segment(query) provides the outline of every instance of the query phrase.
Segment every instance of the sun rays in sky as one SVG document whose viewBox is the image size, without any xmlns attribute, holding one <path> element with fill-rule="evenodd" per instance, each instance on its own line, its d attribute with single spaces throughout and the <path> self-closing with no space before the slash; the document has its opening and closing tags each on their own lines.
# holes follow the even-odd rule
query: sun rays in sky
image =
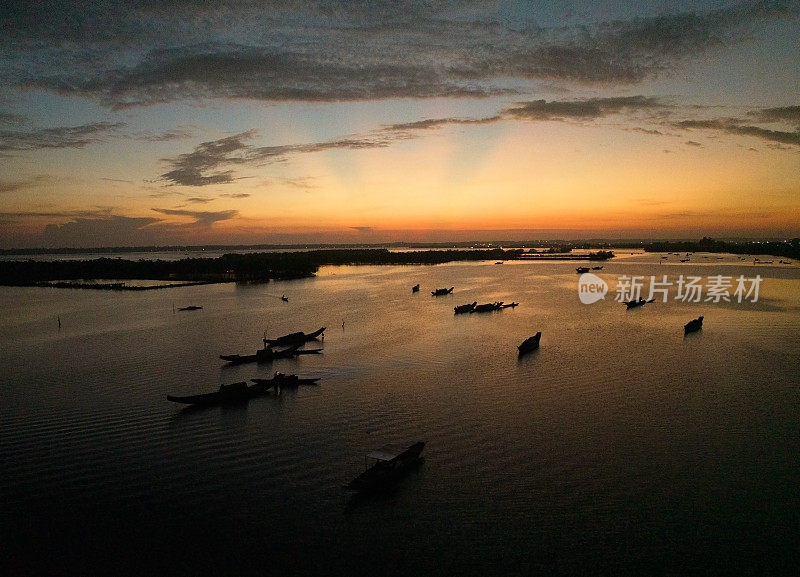
<svg viewBox="0 0 800 577">
<path fill-rule="evenodd" d="M 3 10 L 5 32 L 0 42 L 0 159 L 0 247 L 483 240 L 544 238 L 785 237 L 800 236 L 800 67 L 800 4 L 796 1 L 746 2 L 603 3 L 588 9 L 575 2 L 552 2 L 543 8 L 515 2 L 293 2 L 219 1 L 209 6 L 184 0 L 164 3 L 131 2 L 122 11 L 110 2 L 9 3 Z"/>
</svg>

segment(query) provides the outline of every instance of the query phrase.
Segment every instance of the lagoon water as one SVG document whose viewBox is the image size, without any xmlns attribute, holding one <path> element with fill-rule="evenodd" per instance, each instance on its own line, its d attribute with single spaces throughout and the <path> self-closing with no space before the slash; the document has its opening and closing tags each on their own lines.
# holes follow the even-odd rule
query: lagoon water
<svg viewBox="0 0 800 577">
<path fill-rule="evenodd" d="M 256 285 L 222 284 L 128 293 L 67 289 L 0 287 L 0 525 L 0 572 L 5 575 L 81 574 L 136 575 L 618 575 L 783 574 L 797 569 L 800 538 L 800 267 L 694 255 L 688 264 L 640 254 L 610 260 L 598 274 L 612 287 L 606 299 L 587 306 L 578 300 L 576 262 L 459 263 L 433 266 L 324 267 L 314 279 Z M 675 282 L 680 275 L 762 275 L 758 302 L 687 303 L 671 298 L 630 311 L 612 298 L 619 275 L 665 275 Z M 352 499 L 340 486 L 363 470 L 365 453 L 387 442 L 427 441 L 424 462 L 384 494 Z M 321 378 L 319 385 L 255 399 L 244 405 L 191 411 L 166 401 L 166 395 L 207 392 L 225 383 L 270 376 L 276 370 Z M 324 353 L 262 365 L 225 366 L 218 354 L 255 352 L 263 337 L 325 326 Z M 486 314 L 453 315 L 454 305 L 497 300 L 520 302 L 519 307 Z M 543 331 L 540 350 L 518 359 L 516 345 L 536 331 Z M 703 331 L 684 337 L 682 324 L 703 314 Z M 452 286 L 454 294 L 432 298 L 431 289 Z M 202 305 L 200 312 L 174 312 L 173 306 Z"/>
</svg>

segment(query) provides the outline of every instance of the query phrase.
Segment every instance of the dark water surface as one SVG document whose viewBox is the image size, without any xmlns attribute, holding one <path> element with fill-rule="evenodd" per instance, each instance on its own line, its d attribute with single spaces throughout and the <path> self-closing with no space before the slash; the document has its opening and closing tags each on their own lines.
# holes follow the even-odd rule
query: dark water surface
<svg viewBox="0 0 800 577">
<path fill-rule="evenodd" d="M 374 575 L 773 574 L 796 571 L 800 544 L 800 268 L 755 265 L 730 258 L 660 265 L 656 254 L 611 260 L 599 274 L 613 287 L 606 300 L 587 306 L 578 301 L 576 263 L 463 263 L 425 267 L 327 267 L 314 279 L 249 286 L 223 284 L 137 293 L 0 287 L 0 519 L 3 528 L 0 571 L 4 575 L 80 574 L 141 575 Z M 612 300 L 615 281 L 619 275 L 740 275 L 764 277 L 757 303 L 656 303 L 630 311 Z M 427 441 L 424 462 L 386 493 L 352 500 L 340 487 L 364 468 L 364 454 L 387 442 Z M 225 383 L 270 376 L 276 370 L 321 378 L 320 385 L 251 400 L 247 405 L 186 411 L 164 396 L 208 392 Z M 271 336 L 325 326 L 324 353 L 262 365 L 224 366 L 219 353 L 255 353 L 265 331 Z M 454 316 L 452 306 L 474 301 L 520 301 L 520 307 L 487 314 Z M 543 332 L 540 351 L 518 359 L 516 345 L 538 330 Z M 704 330 L 684 338 L 682 324 L 703 313 Z M 456 286 L 453 296 L 431 297 L 430 289 Z M 173 306 L 202 305 L 201 311 L 173 313 Z"/>
</svg>

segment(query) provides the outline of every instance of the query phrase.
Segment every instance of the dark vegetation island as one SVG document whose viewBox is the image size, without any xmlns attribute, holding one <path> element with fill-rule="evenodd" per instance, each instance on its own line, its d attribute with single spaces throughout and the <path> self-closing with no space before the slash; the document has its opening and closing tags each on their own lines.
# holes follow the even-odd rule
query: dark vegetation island
<svg viewBox="0 0 800 577">
<path fill-rule="evenodd" d="M 215 258 L 186 258 L 178 260 L 125 260 L 121 256 L 92 259 L 45 261 L 27 259 L 0 261 L 0 286 L 39 286 L 128 290 L 142 290 L 180 286 L 187 284 L 231 282 L 262 282 L 311 277 L 324 265 L 406 265 L 488 260 L 499 261 L 527 258 L 608 260 L 614 256 L 610 248 L 633 248 L 653 252 L 721 252 L 746 255 L 757 254 L 800 259 L 800 238 L 789 241 L 741 242 L 727 242 L 705 237 L 699 241 L 583 241 L 579 242 L 543 241 L 417 245 L 401 245 L 410 248 L 418 246 L 436 250 L 391 251 L 387 248 L 363 247 L 328 247 L 321 245 L 313 250 L 274 251 L 285 247 L 272 246 L 254 247 L 145 247 L 106 249 L 66 249 L 51 251 L 33 249 L 21 251 L 0 250 L 0 255 L 29 255 L 48 253 L 69 254 L 108 253 L 121 255 L 130 252 L 209 249 L 252 250 L 263 249 L 270 252 L 232 253 Z M 124 282 L 132 280 L 162 281 L 163 285 L 131 286 Z M 587 254 L 569 256 L 573 249 L 596 250 Z M 526 249 L 533 245 L 539 249 Z"/>
</svg>

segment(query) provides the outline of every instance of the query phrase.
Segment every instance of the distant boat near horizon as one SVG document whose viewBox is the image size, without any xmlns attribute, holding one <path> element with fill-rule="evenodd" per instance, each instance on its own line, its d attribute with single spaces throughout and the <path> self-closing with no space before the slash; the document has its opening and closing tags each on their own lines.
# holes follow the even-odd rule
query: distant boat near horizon
<svg viewBox="0 0 800 577">
<path fill-rule="evenodd" d="M 204 308 L 201 306 L 194 305 L 190 305 L 185 307 L 180 307 L 176 310 L 181 311 L 189 311 L 200 310 Z"/>
</svg>

